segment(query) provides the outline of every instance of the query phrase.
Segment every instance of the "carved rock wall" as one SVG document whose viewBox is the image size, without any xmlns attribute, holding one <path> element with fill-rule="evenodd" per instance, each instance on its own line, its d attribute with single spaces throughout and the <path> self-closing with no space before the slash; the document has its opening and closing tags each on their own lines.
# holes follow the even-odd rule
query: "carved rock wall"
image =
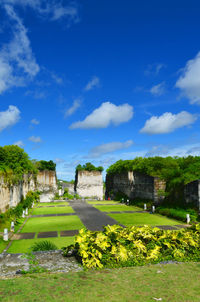
<svg viewBox="0 0 200 302">
<path fill-rule="evenodd" d="M 78 171 L 76 174 L 75 180 L 75 184 L 74 188 L 78 195 L 82 197 L 96 197 L 100 199 L 101 200 L 103 200 L 103 183 L 102 172 L 96 171 Z"/>
<path fill-rule="evenodd" d="M 131 199 L 137 198 L 154 200 L 155 203 L 162 201 L 163 197 L 160 196 L 160 190 L 165 190 L 166 183 L 158 178 L 153 177 L 130 171 L 125 173 L 106 175 L 106 197 L 114 198 L 115 194 L 120 192 L 126 195 Z"/>
</svg>

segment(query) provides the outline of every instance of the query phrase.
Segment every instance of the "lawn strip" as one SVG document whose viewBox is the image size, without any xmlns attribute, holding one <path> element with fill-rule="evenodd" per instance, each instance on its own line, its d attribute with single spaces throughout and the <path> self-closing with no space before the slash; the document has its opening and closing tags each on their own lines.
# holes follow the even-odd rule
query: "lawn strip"
<svg viewBox="0 0 200 302">
<path fill-rule="evenodd" d="M 7 252 L 10 253 L 24 253 L 28 252 L 30 247 L 36 242 L 47 240 L 52 242 L 56 245 L 58 249 L 60 249 L 65 246 L 67 246 L 74 243 L 74 238 L 73 236 L 71 236 L 66 237 L 61 237 L 44 239 L 42 238 L 34 239 L 30 239 L 14 240 L 11 245 Z"/>
<path fill-rule="evenodd" d="M 111 205 L 98 206 L 94 205 L 94 207 L 100 211 L 104 212 L 119 211 L 119 212 L 124 211 L 122 212 L 131 211 L 137 211 L 141 212 L 141 208 L 133 206 L 119 205 L 113 205 L 109 206 Z"/>
<path fill-rule="evenodd" d="M 118 221 L 118 223 L 122 224 L 126 226 L 134 226 L 149 225 L 153 226 L 162 225 L 167 225 L 172 226 L 181 224 L 182 223 L 176 220 L 172 219 L 171 219 L 161 215 L 145 213 L 139 213 L 127 214 L 121 213 L 123 214 L 106 214 L 109 216 Z"/>
<path fill-rule="evenodd" d="M 69 207 L 47 207 L 35 208 L 32 213 L 33 216 L 36 215 L 53 214 L 68 213 L 74 213 L 74 211 L 71 207 L 67 206 Z"/>
<path fill-rule="evenodd" d="M 62 216 L 50 217 L 30 218 L 25 225 L 22 230 L 21 233 L 28 233 L 37 232 L 35 233 L 42 232 L 54 231 L 69 230 L 74 230 L 84 228 L 84 225 L 83 225 L 78 217 L 74 215 L 75 216 Z"/>
</svg>

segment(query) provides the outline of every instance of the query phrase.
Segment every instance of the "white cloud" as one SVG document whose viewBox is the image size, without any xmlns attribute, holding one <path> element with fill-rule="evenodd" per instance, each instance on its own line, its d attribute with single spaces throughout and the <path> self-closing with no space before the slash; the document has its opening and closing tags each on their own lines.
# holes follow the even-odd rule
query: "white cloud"
<svg viewBox="0 0 200 302">
<path fill-rule="evenodd" d="M 147 68 L 144 73 L 145 73 L 146 76 L 152 75 L 156 75 L 155 76 L 159 74 L 160 70 L 166 67 L 166 65 L 162 63 L 155 63 L 153 64 L 149 64 L 147 67 Z"/>
<path fill-rule="evenodd" d="M 54 161 L 56 164 L 60 164 L 65 162 L 65 160 L 61 158 L 55 158 Z"/>
<path fill-rule="evenodd" d="M 200 105 L 200 51 L 195 58 L 187 62 L 186 65 L 182 71 L 180 76 L 176 83 L 176 87 L 182 90 L 183 95 L 187 97 L 190 101 L 191 105 L 196 103 Z"/>
<path fill-rule="evenodd" d="M 75 99 L 72 105 L 65 113 L 65 117 L 72 115 L 81 105 L 81 100 L 80 99 L 76 99 L 76 101 Z"/>
<path fill-rule="evenodd" d="M 165 92 L 165 83 L 163 82 L 154 86 L 150 89 L 150 93 L 154 95 L 155 96 L 160 96 L 164 94 Z"/>
<path fill-rule="evenodd" d="M 127 122 L 133 117 L 133 107 L 127 104 L 125 104 L 117 106 L 116 105 L 109 102 L 104 102 L 106 103 L 102 103 L 100 107 L 96 109 L 82 121 L 80 121 L 73 123 L 70 127 L 70 129 L 78 129 L 76 128 L 84 129 L 101 128 L 105 128 L 112 124 L 116 126 L 122 123 Z"/>
<path fill-rule="evenodd" d="M 89 155 L 91 157 L 95 158 L 100 156 L 104 154 L 105 154 L 119 150 L 129 148 L 133 143 L 132 139 L 127 141 L 122 143 L 123 142 L 112 142 L 100 145 L 95 147 L 90 150 Z"/>
<path fill-rule="evenodd" d="M 94 76 L 87 84 L 84 89 L 85 91 L 89 91 L 95 88 L 96 87 L 98 87 L 100 83 L 100 81 L 98 77 Z"/>
<path fill-rule="evenodd" d="M 29 140 L 35 143 L 39 143 L 42 142 L 41 138 L 38 136 L 33 136 L 29 137 Z"/>
<path fill-rule="evenodd" d="M 189 113 L 185 111 L 183 111 L 177 114 L 173 114 L 169 112 L 167 112 L 160 116 L 153 116 L 148 120 L 146 122 L 144 126 L 140 131 L 141 133 L 154 134 L 159 134 L 168 133 L 172 132 L 177 129 L 185 126 L 190 125 L 196 121 L 197 119 L 197 115 L 194 115 Z"/>
<path fill-rule="evenodd" d="M 22 147 L 24 146 L 24 143 L 20 140 L 12 144 L 20 147 Z"/>
<path fill-rule="evenodd" d="M 27 31 L 23 24 L 21 19 L 17 15 L 11 5 L 5 5 L 5 9 L 9 18 L 14 22 L 13 31 L 13 38 L 8 44 L 4 44 L 0 52 L 0 93 L 1 93 L 12 87 L 17 86 L 23 86 L 27 78 L 32 79 L 39 71 L 39 67 L 35 59 L 30 46 L 30 42 L 27 35 Z"/>
<path fill-rule="evenodd" d="M 31 124 L 37 125 L 40 124 L 40 121 L 36 119 L 32 119 L 31 122 Z"/>
<path fill-rule="evenodd" d="M 0 132 L 4 130 L 6 128 L 14 125 L 19 121 L 20 117 L 20 112 L 18 108 L 14 106 L 10 105 L 7 111 L 0 112 Z"/>
<path fill-rule="evenodd" d="M 3 0 L 3 3 L 7 3 L 14 6 L 18 6 L 29 7 L 33 9 L 43 17 L 45 17 L 52 21 L 56 21 L 60 19 L 67 18 L 67 20 L 69 24 L 73 22 L 75 23 L 79 21 L 78 13 L 78 9 L 75 1 L 67 5 L 62 5 L 62 1 L 56 0 L 57 1 L 51 0 Z"/>
</svg>

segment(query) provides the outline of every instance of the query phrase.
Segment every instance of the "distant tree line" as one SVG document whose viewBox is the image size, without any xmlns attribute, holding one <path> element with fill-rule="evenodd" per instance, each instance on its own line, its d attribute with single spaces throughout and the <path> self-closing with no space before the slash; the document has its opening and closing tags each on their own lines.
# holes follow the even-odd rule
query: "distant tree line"
<svg viewBox="0 0 200 302">
<path fill-rule="evenodd" d="M 96 167 L 92 164 L 89 162 L 83 165 L 80 165 L 80 164 L 76 167 L 76 171 L 98 171 L 102 172 L 103 171 L 103 167 L 102 166 Z"/>
</svg>

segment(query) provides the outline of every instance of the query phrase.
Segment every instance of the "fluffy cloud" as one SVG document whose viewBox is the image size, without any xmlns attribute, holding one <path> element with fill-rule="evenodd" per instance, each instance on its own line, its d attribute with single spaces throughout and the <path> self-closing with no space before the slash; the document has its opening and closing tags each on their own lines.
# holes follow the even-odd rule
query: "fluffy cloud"
<svg viewBox="0 0 200 302">
<path fill-rule="evenodd" d="M 100 81 L 98 77 L 94 76 L 88 83 L 84 89 L 85 91 L 89 91 L 95 88 L 96 87 L 98 87 L 100 83 Z"/>
<path fill-rule="evenodd" d="M 12 144 L 20 147 L 22 147 L 24 146 L 24 144 L 21 140 L 19 141 L 18 141 Z"/>
<path fill-rule="evenodd" d="M 23 24 L 22 20 L 16 12 L 16 6 L 29 7 L 35 11 L 44 18 L 45 17 L 52 21 L 65 18 L 69 25 L 73 22 L 78 22 L 78 11 L 75 2 L 64 6 L 61 1 L 47 0 L 0 0 L 0 7 L 3 7 L 12 26 L 12 32 L 13 36 L 10 42 L 4 44 L 0 52 L 0 94 L 13 87 L 25 86 L 26 82 L 32 80 L 37 75 L 40 70 L 40 68 L 31 49 L 30 41 L 27 34 L 27 30 Z M 60 84 L 62 80 L 54 75 L 54 80 Z"/>
<path fill-rule="evenodd" d="M 62 1 L 56 0 L 58 1 L 50 0 L 2 0 L 3 5 L 4 4 L 8 4 L 14 6 L 18 6 L 29 7 L 33 9 L 38 13 L 44 18 L 45 17 L 52 21 L 56 21 L 60 19 L 66 18 L 68 23 L 68 24 L 73 22 L 75 23 L 79 21 L 78 13 L 78 9 L 75 1 L 67 5 L 62 5 Z"/>
<path fill-rule="evenodd" d="M 185 67 L 182 71 L 181 75 L 176 83 L 176 87 L 180 89 L 181 89 L 182 92 L 184 96 L 185 96 L 189 99 L 191 104 L 192 104 L 196 103 L 200 105 L 200 51 L 195 58 L 187 62 Z"/>
<path fill-rule="evenodd" d="M 146 122 L 144 126 L 140 131 L 141 133 L 154 134 L 161 134 L 173 132 L 175 130 L 184 126 L 190 125 L 196 121 L 197 120 L 197 116 L 189 113 L 185 111 L 183 111 L 177 114 L 173 114 L 169 112 L 167 112 L 160 116 L 153 116 L 148 120 Z"/>
<path fill-rule="evenodd" d="M 7 111 L 0 112 L 0 132 L 4 130 L 6 128 L 14 125 L 19 121 L 20 117 L 20 112 L 18 108 L 14 106 L 10 105 Z"/>
<path fill-rule="evenodd" d="M 163 82 L 159 84 L 154 86 L 150 89 L 150 93 L 154 95 L 155 96 L 160 96 L 165 93 L 165 83 Z"/>
<path fill-rule="evenodd" d="M 36 119 L 32 119 L 31 122 L 31 124 L 36 125 L 40 124 L 40 121 Z"/>
<path fill-rule="evenodd" d="M 54 161 L 56 164 L 60 164 L 65 162 L 65 160 L 61 158 L 55 158 Z"/>
<path fill-rule="evenodd" d="M 41 138 L 38 136 L 33 136 L 29 137 L 29 140 L 35 143 L 39 143 L 42 142 Z"/>
<path fill-rule="evenodd" d="M 75 99 L 72 105 L 65 113 L 65 117 L 72 115 L 81 105 L 81 100 L 80 99 L 76 99 L 76 101 Z"/>
<path fill-rule="evenodd" d="M 105 154 L 119 150 L 129 148 L 133 143 L 132 139 L 127 141 L 123 143 L 121 142 L 113 142 L 104 144 L 97 146 L 90 150 L 89 155 L 91 157 L 95 158 L 100 156 L 104 154 Z"/>
<path fill-rule="evenodd" d="M 78 129 L 76 128 L 84 129 L 101 128 L 105 128 L 112 124 L 116 126 L 122 123 L 127 122 L 133 117 L 133 107 L 127 104 L 125 104 L 117 106 L 116 105 L 109 102 L 104 102 L 100 107 L 96 109 L 82 121 L 80 121 L 73 123 L 70 127 L 70 129 Z"/>
<path fill-rule="evenodd" d="M 39 71 L 39 67 L 35 59 L 30 46 L 30 42 L 27 35 L 27 31 L 22 22 L 22 21 L 15 12 L 12 6 L 8 5 L 5 5 L 5 9 L 9 18 L 11 19 L 14 25 L 13 36 L 12 40 L 7 44 L 3 46 L 0 52 L 0 93 L 14 86 L 24 86 L 26 78 L 32 79 Z"/>
<path fill-rule="evenodd" d="M 147 68 L 144 73 L 145 73 L 146 76 L 152 75 L 156 75 L 155 76 L 159 74 L 160 70 L 166 67 L 166 65 L 162 63 L 155 63 L 153 64 L 149 64 L 147 67 Z"/>
</svg>

